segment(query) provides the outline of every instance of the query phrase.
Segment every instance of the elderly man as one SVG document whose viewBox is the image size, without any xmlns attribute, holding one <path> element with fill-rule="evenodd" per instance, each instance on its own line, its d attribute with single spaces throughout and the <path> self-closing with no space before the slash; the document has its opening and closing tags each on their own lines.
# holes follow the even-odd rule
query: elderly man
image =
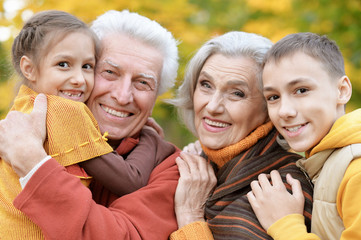
<svg viewBox="0 0 361 240">
<path fill-rule="evenodd" d="M 106 207 L 97 204 L 92 198 L 92 193 L 53 159 L 49 158 L 42 146 L 45 136 L 46 98 L 40 94 L 36 100 L 33 112 L 29 115 L 16 112 L 8 115 L 6 119 L 0 122 L 0 156 L 8 161 L 26 186 L 14 201 L 14 206 L 23 212 L 42 229 L 45 238 L 52 239 L 167 239 L 170 233 L 178 228 L 174 214 L 173 199 L 179 175 L 175 160 L 179 153 L 178 148 L 153 170 L 146 186 L 135 192 L 116 199 Z M 123 154 L 127 154 L 133 149 L 123 143 L 138 136 L 151 113 L 158 94 L 162 93 L 174 84 L 178 66 L 178 57 L 177 44 L 172 35 L 157 23 L 135 13 L 109 11 L 94 21 L 92 28 L 99 37 L 103 48 L 96 68 L 95 87 L 87 103 L 97 121 L 102 132 L 108 132 L 109 143 L 115 149 L 124 145 Z M 100 187 L 93 194 L 103 200 L 106 191 Z"/>
</svg>

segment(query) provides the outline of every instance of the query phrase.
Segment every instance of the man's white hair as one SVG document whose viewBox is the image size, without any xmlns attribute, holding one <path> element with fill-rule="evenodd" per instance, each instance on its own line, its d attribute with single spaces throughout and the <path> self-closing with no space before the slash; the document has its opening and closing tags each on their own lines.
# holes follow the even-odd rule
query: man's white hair
<svg viewBox="0 0 361 240">
<path fill-rule="evenodd" d="M 178 50 L 177 45 L 178 43 L 170 32 L 158 23 L 136 13 L 125 10 L 122 11 L 110 10 L 98 17 L 92 24 L 91 28 L 96 34 L 100 40 L 109 34 L 123 34 L 136 39 L 160 51 L 163 57 L 163 63 L 159 88 L 157 94 L 159 95 L 165 92 L 172 87 L 173 87 L 177 76 L 178 64 Z"/>
</svg>

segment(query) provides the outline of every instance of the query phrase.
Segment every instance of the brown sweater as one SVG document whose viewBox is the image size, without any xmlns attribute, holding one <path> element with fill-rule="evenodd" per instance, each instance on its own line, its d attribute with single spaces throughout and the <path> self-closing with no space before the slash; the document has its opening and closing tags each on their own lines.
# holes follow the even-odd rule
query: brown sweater
<svg viewBox="0 0 361 240">
<path fill-rule="evenodd" d="M 127 138 L 123 139 L 120 145 L 113 152 L 81 163 L 81 166 L 85 169 L 87 173 L 93 177 L 93 181 L 91 185 L 91 189 L 104 187 L 110 191 L 107 195 L 109 195 L 110 199 L 114 199 L 110 195 L 114 194 L 118 197 L 135 191 L 141 188 L 147 184 L 150 174 L 155 167 L 175 151 L 175 146 L 162 139 L 154 130 L 144 127 L 141 132 L 139 138 Z M 107 205 L 111 202 L 106 201 L 106 203 L 94 196 L 96 201 Z"/>
</svg>

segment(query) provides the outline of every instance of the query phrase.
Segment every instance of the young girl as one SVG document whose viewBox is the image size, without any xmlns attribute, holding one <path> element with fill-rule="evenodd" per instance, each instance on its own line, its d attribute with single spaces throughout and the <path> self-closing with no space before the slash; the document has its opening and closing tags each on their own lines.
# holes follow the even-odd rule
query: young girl
<svg viewBox="0 0 361 240">
<path fill-rule="evenodd" d="M 15 100 L 11 110 L 28 112 L 32 110 L 35 97 L 39 93 L 48 94 L 47 131 L 47 138 L 44 144 L 48 154 L 66 168 L 68 172 L 84 180 L 84 184 L 88 185 L 91 177 L 77 163 L 82 163 L 84 168 L 92 174 L 94 178 L 108 187 L 115 193 L 126 194 L 139 188 L 147 182 L 151 170 L 163 156 L 156 155 L 156 150 L 150 142 L 157 138 L 156 134 L 151 130 L 142 131 L 140 138 L 147 144 L 139 144 L 133 152 L 126 158 L 133 161 L 128 163 L 120 155 L 122 150 L 119 146 L 115 153 L 100 132 L 96 121 L 84 103 L 88 99 L 94 85 L 94 71 L 98 49 L 98 41 L 94 33 L 88 28 L 86 24 L 70 14 L 60 11 L 44 11 L 33 16 L 25 25 L 14 41 L 12 48 L 13 64 L 17 72 L 23 78 L 23 83 Z M 12 202 L 21 190 L 17 175 L 10 166 L 0 159 L 0 239 L 39 239 L 43 238 L 41 231 L 31 220 L 13 206 Z M 132 164 L 140 165 L 146 162 L 147 169 L 142 169 L 136 176 L 126 172 L 132 167 L 123 167 Z M 166 154 L 171 146 L 166 146 L 162 154 Z M 114 184 L 120 179 L 122 180 L 121 184 Z M 143 157 L 145 151 L 148 158 Z M 120 146 L 127 147 L 127 143 Z"/>
</svg>

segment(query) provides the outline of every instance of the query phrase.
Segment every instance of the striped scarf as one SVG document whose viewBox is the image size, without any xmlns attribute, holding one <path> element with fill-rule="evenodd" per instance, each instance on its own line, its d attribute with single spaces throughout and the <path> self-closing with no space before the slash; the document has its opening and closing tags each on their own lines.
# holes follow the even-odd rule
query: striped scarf
<svg viewBox="0 0 361 240">
<path fill-rule="evenodd" d="M 289 191 L 291 188 L 286 182 L 285 174 L 289 173 L 300 181 L 305 197 L 305 207 L 304 214 L 308 230 L 310 230 L 311 215 L 312 209 L 312 186 L 308 179 L 295 163 L 301 156 L 286 151 L 277 143 L 276 139 L 278 132 L 272 127 L 263 134 L 256 134 L 259 138 L 252 146 L 247 149 L 240 148 L 240 152 L 235 156 L 229 155 L 230 159 L 223 164 L 224 158 L 221 163 L 214 159 L 215 154 L 204 148 L 209 159 L 213 159 L 213 163 L 218 181 L 216 189 L 206 203 L 205 211 L 206 219 L 215 239 L 272 239 L 261 226 L 256 217 L 248 201 L 246 194 L 251 190 L 250 183 L 257 178 L 260 173 L 269 173 L 273 170 L 278 170 Z M 265 124 L 254 131 L 251 135 L 255 132 L 260 132 L 260 128 L 264 130 Z M 244 146 L 248 144 L 239 143 L 235 146 Z M 226 156 L 230 151 L 225 151 L 221 149 Z M 245 141 L 249 142 L 249 139 L 245 138 L 240 142 Z"/>
</svg>

